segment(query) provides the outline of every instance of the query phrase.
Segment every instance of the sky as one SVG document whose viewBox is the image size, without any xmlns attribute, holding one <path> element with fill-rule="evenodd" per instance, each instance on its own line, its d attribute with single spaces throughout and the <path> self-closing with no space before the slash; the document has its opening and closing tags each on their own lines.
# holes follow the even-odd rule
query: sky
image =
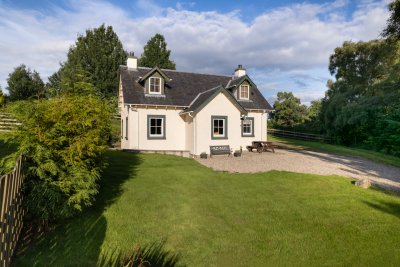
<svg viewBox="0 0 400 267">
<path fill-rule="evenodd" d="M 68 48 L 74 44 L 78 35 L 83 33 L 89 28 L 95 28 L 102 24 L 111 25 L 120 38 L 125 50 L 141 55 L 144 46 L 149 39 L 157 33 L 163 34 L 171 51 L 171 59 L 175 61 L 178 70 L 194 72 L 231 75 L 237 65 L 242 64 L 246 68 L 248 74 L 272 105 L 278 91 L 291 91 L 306 104 L 323 97 L 325 93 L 327 79 L 333 79 L 328 70 L 329 57 L 337 46 L 341 46 L 344 41 L 366 41 L 377 38 L 384 27 L 389 14 L 387 8 L 388 0 L 352 0 L 318 1 L 276 0 L 267 1 L 235 0 L 206 1 L 138 0 L 89 0 L 85 1 L 73 0 L 62 0 L 58 1 L 42 0 L 23 1 L 17 0 L 0 0 L 0 85 L 3 90 L 7 87 L 7 78 L 14 68 L 22 64 L 39 72 L 44 81 L 59 68 L 59 64 L 65 61 Z"/>
</svg>

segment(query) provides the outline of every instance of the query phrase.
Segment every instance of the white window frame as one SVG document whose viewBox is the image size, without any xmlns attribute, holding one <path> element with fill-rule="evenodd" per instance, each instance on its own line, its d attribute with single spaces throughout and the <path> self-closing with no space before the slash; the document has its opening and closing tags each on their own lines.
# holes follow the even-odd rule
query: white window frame
<svg viewBox="0 0 400 267">
<path fill-rule="evenodd" d="M 211 121 L 211 138 L 214 139 L 227 139 L 228 134 L 227 131 L 228 130 L 227 123 L 227 116 L 212 116 Z M 214 121 L 223 121 L 222 128 L 222 134 L 216 134 L 215 131 Z M 218 130 L 220 127 L 218 123 L 218 125 Z"/>
<path fill-rule="evenodd" d="M 165 115 L 148 115 L 148 139 L 165 139 L 165 129 L 166 125 L 165 124 L 166 122 Z M 161 133 L 159 134 L 152 134 L 150 129 L 156 127 L 161 127 Z M 152 126 L 152 120 L 161 120 L 161 126 Z"/>
<path fill-rule="evenodd" d="M 149 94 L 159 94 L 163 93 L 161 91 L 162 87 L 161 85 L 162 81 L 161 78 L 157 77 L 150 77 L 149 80 Z M 154 82 L 157 80 L 158 80 L 158 85 Z M 155 90 L 158 86 L 158 91 Z M 154 90 L 152 91 L 152 86 Z"/>
<path fill-rule="evenodd" d="M 249 100 L 250 90 L 249 85 L 240 85 L 239 90 L 239 99 Z M 247 97 L 242 97 L 242 91 L 245 87 L 247 91 Z M 244 90 L 243 93 L 245 93 Z"/>
<path fill-rule="evenodd" d="M 254 136 L 253 130 L 254 128 L 254 124 L 253 126 L 254 120 L 250 118 L 247 118 L 243 120 L 242 129 L 242 135 L 245 136 Z M 246 127 L 245 124 L 249 124 L 246 122 L 250 122 L 249 125 L 250 132 L 245 132 Z"/>
</svg>

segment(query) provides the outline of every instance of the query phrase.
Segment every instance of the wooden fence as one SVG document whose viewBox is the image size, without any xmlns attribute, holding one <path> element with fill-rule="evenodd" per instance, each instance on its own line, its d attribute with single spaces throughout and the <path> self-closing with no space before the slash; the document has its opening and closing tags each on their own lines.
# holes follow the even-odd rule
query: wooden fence
<svg viewBox="0 0 400 267">
<path fill-rule="evenodd" d="M 4 175 L 0 179 L 0 228 L 0 267 L 9 266 L 13 254 L 23 225 L 23 219 L 25 212 L 22 206 L 22 199 L 23 197 L 21 188 L 24 180 L 24 176 L 22 170 L 23 158 L 21 155 L 17 161 L 12 173 Z"/>
<path fill-rule="evenodd" d="M 17 127 L 17 126 L 21 124 L 8 113 L 0 112 L 0 132 L 3 131 L 11 131 Z"/>
<path fill-rule="evenodd" d="M 301 140 L 310 141 L 314 141 L 326 143 L 333 143 L 333 141 L 331 138 L 321 135 L 305 133 L 296 132 L 292 131 L 281 130 L 273 129 L 268 129 L 268 133 L 274 136 L 286 138 L 298 139 Z"/>
</svg>

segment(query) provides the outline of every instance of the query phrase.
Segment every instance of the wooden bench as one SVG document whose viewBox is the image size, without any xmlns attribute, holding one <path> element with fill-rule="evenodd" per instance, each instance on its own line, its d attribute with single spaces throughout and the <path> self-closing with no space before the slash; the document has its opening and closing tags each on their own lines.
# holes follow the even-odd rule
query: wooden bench
<svg viewBox="0 0 400 267">
<path fill-rule="evenodd" d="M 268 151 L 268 149 L 271 149 L 273 153 L 275 152 L 274 149 L 274 144 L 273 146 L 272 142 L 260 141 L 253 141 L 251 146 L 248 146 L 246 147 L 250 153 L 254 149 L 258 150 L 256 151 L 260 153 L 261 153 L 265 151 Z"/>
<path fill-rule="evenodd" d="M 232 151 L 229 145 L 221 145 L 219 146 L 210 146 L 210 158 L 213 155 L 221 155 L 228 154 L 228 156 L 230 156 L 232 152 Z"/>
</svg>

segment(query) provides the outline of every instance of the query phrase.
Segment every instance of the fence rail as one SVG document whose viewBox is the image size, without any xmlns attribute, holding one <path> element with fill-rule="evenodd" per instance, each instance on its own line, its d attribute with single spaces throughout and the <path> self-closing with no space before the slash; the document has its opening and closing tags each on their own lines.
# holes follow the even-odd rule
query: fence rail
<svg viewBox="0 0 400 267">
<path fill-rule="evenodd" d="M 4 132 L 11 131 L 21 124 L 8 113 L 0 112 L 0 132 L 2 131 Z"/>
<path fill-rule="evenodd" d="M 291 131 L 282 130 L 274 129 L 268 129 L 268 133 L 269 133 L 274 136 L 288 138 L 303 140 L 308 141 L 315 141 L 327 143 L 333 143 L 333 141 L 331 138 L 321 135 L 315 134 L 303 133 Z"/>
<path fill-rule="evenodd" d="M 22 170 L 23 158 L 21 155 L 17 161 L 12 173 L 0 177 L 0 242 L 0 266 L 9 266 L 13 254 L 23 225 L 23 219 L 25 212 L 22 206 L 22 199 L 23 197 L 21 188 L 24 180 L 24 176 Z"/>
</svg>

